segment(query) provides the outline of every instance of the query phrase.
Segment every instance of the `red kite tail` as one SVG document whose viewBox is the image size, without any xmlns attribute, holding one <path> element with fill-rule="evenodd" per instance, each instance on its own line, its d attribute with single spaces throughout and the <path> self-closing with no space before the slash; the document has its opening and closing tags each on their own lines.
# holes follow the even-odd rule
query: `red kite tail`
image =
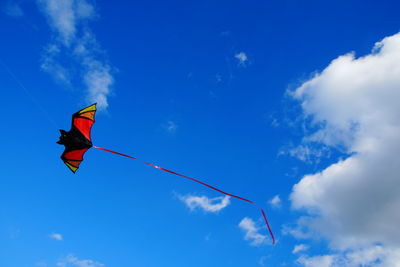
<svg viewBox="0 0 400 267">
<path fill-rule="evenodd" d="M 203 182 L 191 177 L 186 176 L 170 170 L 161 167 L 153 164 L 142 161 L 144 163 L 150 166 L 169 173 L 185 178 L 200 184 L 216 191 L 228 196 L 230 196 L 252 204 L 258 207 L 258 205 L 254 202 L 248 199 L 235 195 L 225 192 L 217 188 Z M 264 219 L 265 223 L 267 227 L 272 240 L 272 244 L 275 244 L 275 238 L 273 233 L 268 222 L 266 215 L 263 209 L 261 207 L 260 210 Z M 139 159 L 128 155 L 117 152 L 103 148 L 95 146 L 93 146 L 94 148 L 102 150 L 108 152 L 112 153 L 132 159 L 136 160 L 140 160 Z"/>
</svg>

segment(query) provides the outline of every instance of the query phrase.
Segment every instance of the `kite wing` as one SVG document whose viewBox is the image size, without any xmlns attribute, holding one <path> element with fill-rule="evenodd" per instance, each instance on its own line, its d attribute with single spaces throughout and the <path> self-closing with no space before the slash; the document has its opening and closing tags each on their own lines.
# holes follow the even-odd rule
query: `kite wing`
<svg viewBox="0 0 400 267">
<path fill-rule="evenodd" d="M 95 121 L 94 117 L 95 117 L 96 108 L 96 104 L 94 104 L 81 110 L 72 115 L 72 128 L 76 128 L 87 140 L 91 141 L 91 137 L 90 132 L 93 125 Z"/>
<path fill-rule="evenodd" d="M 84 148 L 86 149 L 69 150 L 68 152 L 67 148 L 61 156 L 61 158 L 67 167 L 74 173 L 76 172 L 79 167 L 79 166 L 83 160 L 83 157 L 84 153 L 90 148 Z"/>
<path fill-rule="evenodd" d="M 83 159 L 83 155 L 88 149 L 92 147 L 91 136 L 91 129 L 95 121 L 96 103 L 77 112 L 72 115 L 72 124 L 71 128 L 69 132 L 63 131 L 65 130 L 60 130 L 61 134 L 60 140 L 56 143 L 66 146 L 61 158 L 63 161 L 71 171 L 75 173 Z"/>
</svg>

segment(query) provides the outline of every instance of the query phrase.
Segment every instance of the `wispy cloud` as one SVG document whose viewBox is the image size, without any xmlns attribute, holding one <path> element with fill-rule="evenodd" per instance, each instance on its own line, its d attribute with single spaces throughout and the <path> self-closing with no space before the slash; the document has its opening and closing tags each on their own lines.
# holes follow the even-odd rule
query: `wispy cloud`
<svg viewBox="0 0 400 267">
<path fill-rule="evenodd" d="M 185 195 L 187 196 L 179 196 L 179 198 L 190 210 L 201 209 L 206 212 L 216 213 L 227 207 L 230 203 L 230 197 L 228 196 L 209 198 L 205 196 L 204 196 Z"/>
<path fill-rule="evenodd" d="M 167 132 L 171 134 L 177 133 L 176 132 L 178 128 L 178 126 L 174 121 L 170 120 L 165 124 L 164 123 L 164 127 Z"/>
<path fill-rule="evenodd" d="M 329 158 L 331 155 L 331 151 L 328 146 L 309 143 L 305 141 L 297 146 L 290 145 L 282 147 L 278 152 L 278 156 L 287 155 L 298 159 L 304 162 L 309 164 L 314 163 L 318 163 L 324 158 Z"/>
<path fill-rule="evenodd" d="M 57 263 L 57 267 L 101 267 L 105 266 L 104 264 L 88 259 L 81 260 L 76 257 L 73 255 L 68 255 L 68 256 L 62 259 Z"/>
<path fill-rule="evenodd" d="M 269 266 L 268 263 L 268 259 L 272 257 L 269 255 L 267 256 L 262 256 L 259 260 L 258 262 L 260 266 Z"/>
<path fill-rule="evenodd" d="M 248 241 L 250 241 L 251 246 L 258 246 L 262 245 L 266 243 L 266 236 L 259 233 L 259 227 L 256 226 L 256 223 L 250 218 L 246 217 L 244 218 L 243 218 L 239 224 L 239 227 L 243 230 L 245 234 L 244 239 Z"/>
<path fill-rule="evenodd" d="M 304 244 L 298 244 L 300 245 L 295 245 L 295 246 L 292 251 L 293 255 L 294 254 L 305 251 L 309 249 L 309 246 Z"/>
<path fill-rule="evenodd" d="M 35 266 L 40 267 L 47 267 L 48 265 L 46 261 L 38 261 L 40 262 L 36 262 L 35 265 Z"/>
<path fill-rule="evenodd" d="M 3 12 L 7 15 L 11 17 L 16 17 L 14 18 L 22 17 L 24 14 L 23 10 L 21 8 L 16 2 L 12 1 L 8 1 L 3 7 Z"/>
<path fill-rule="evenodd" d="M 85 0 L 37 0 L 43 12 L 46 16 L 50 27 L 56 32 L 56 36 L 64 45 L 69 46 L 79 38 L 79 30 L 81 30 L 82 23 L 87 23 L 88 20 L 95 18 L 95 14 L 94 7 Z"/>
<path fill-rule="evenodd" d="M 269 199 L 269 203 L 272 207 L 276 208 L 280 208 L 281 206 L 281 199 L 279 195 L 275 195 L 270 201 Z"/>
<path fill-rule="evenodd" d="M 64 67 L 59 63 L 58 64 L 57 56 L 58 58 L 61 51 L 61 50 L 59 46 L 55 44 L 48 44 L 44 49 L 41 65 L 41 69 L 52 75 L 54 79 L 58 82 L 64 83 L 70 85 L 71 81 L 71 75 L 68 69 Z"/>
<path fill-rule="evenodd" d="M 238 60 L 238 64 L 241 66 L 246 66 L 248 62 L 248 58 L 247 54 L 243 52 L 240 52 L 234 55 L 234 57 Z"/>
<path fill-rule="evenodd" d="M 61 234 L 57 233 L 53 233 L 49 235 L 49 237 L 56 240 L 61 241 L 63 240 L 63 236 Z"/>
<path fill-rule="evenodd" d="M 111 88 L 114 82 L 112 74 L 113 69 L 106 59 L 105 53 L 100 47 L 93 33 L 89 28 L 88 23 L 97 17 L 94 6 L 85 0 L 36 0 L 40 9 L 45 16 L 52 31 L 52 40 L 49 44 L 45 46 L 42 57 L 41 68 L 53 76 L 55 80 L 65 83 L 69 85 L 74 84 L 77 77 L 82 78 L 79 83 L 86 88 L 86 101 L 89 103 L 97 102 L 100 109 L 105 109 L 108 105 L 108 97 L 111 93 Z"/>
<path fill-rule="evenodd" d="M 334 256 L 330 255 L 324 255 L 322 256 L 316 256 L 312 257 L 302 256 L 297 260 L 297 263 L 300 264 L 305 267 L 333 267 L 334 261 L 335 260 Z"/>
</svg>

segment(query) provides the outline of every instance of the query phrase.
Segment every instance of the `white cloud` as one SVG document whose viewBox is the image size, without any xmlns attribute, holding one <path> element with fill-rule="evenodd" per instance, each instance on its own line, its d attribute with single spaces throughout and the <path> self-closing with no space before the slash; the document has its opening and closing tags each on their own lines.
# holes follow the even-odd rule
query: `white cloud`
<svg viewBox="0 0 400 267">
<path fill-rule="evenodd" d="M 380 267 L 400 267 L 400 249 L 391 249 L 385 248 L 381 246 L 376 245 L 368 248 L 347 251 L 343 253 L 325 255 L 311 256 L 303 255 L 297 259 L 297 263 L 303 266 L 308 267 L 353 267 L 357 266 Z"/>
<path fill-rule="evenodd" d="M 185 196 L 179 196 L 179 199 L 186 204 L 186 205 L 190 210 L 194 210 L 198 208 L 202 209 L 206 212 L 211 212 L 215 213 L 220 211 L 226 207 L 230 204 L 230 197 L 228 196 L 209 198 L 205 196 L 198 196 L 189 195 Z"/>
<path fill-rule="evenodd" d="M 352 266 L 358 266 L 385 267 L 400 267 L 400 249 L 391 249 L 385 248 L 381 246 L 371 246 L 371 247 L 364 249 L 348 252 L 343 260 L 347 266 L 351 267 Z"/>
<path fill-rule="evenodd" d="M 105 109 L 108 105 L 107 97 L 111 92 L 110 88 L 114 81 L 112 76 L 110 72 L 110 66 L 99 61 L 94 59 L 85 59 L 84 64 L 86 68 L 84 76 L 84 82 L 89 90 L 88 91 L 88 99 L 90 103 L 96 102 L 98 106 Z"/>
<path fill-rule="evenodd" d="M 305 145 L 315 143 L 337 148 L 347 153 L 347 158 L 341 159 L 319 172 L 306 175 L 294 187 L 290 198 L 294 209 L 304 210 L 309 216 L 299 223 L 299 227 L 308 229 L 327 239 L 331 248 L 341 251 L 374 248 L 374 244 L 382 244 L 382 250 L 397 251 L 400 247 L 400 234 L 398 227 L 400 220 L 400 178 L 400 160 L 398 153 L 400 145 L 400 33 L 389 37 L 376 44 L 371 54 L 358 58 L 353 53 L 341 56 L 331 62 L 323 71 L 304 83 L 293 92 L 293 97 L 300 101 L 305 117 L 312 120 L 311 125 L 319 129 L 304 138 Z M 383 254 L 381 261 L 386 262 L 389 256 L 398 253 Z M 329 258 L 319 258 L 327 262 Z M 379 266 L 396 266 L 394 265 L 375 265 Z M 304 258 L 304 262 L 312 259 Z"/>
<path fill-rule="evenodd" d="M 58 82 L 69 84 L 71 83 L 71 76 L 68 70 L 60 64 L 58 63 L 56 59 L 60 53 L 60 49 L 58 45 L 54 44 L 50 44 L 46 47 L 45 47 L 42 59 L 41 65 L 41 69 L 47 72 L 52 75 L 54 79 Z"/>
<path fill-rule="evenodd" d="M 280 208 L 281 206 L 281 199 L 279 195 L 275 195 L 270 201 L 269 199 L 269 203 L 272 207 L 276 208 Z"/>
<path fill-rule="evenodd" d="M 307 223 L 309 219 L 305 217 L 301 217 L 297 220 L 297 224 L 296 226 L 288 225 L 283 225 L 282 229 L 282 233 L 285 235 L 290 235 L 296 238 L 297 239 L 309 239 L 313 237 L 313 233 L 307 229 L 306 230 L 307 224 Z"/>
<path fill-rule="evenodd" d="M 259 227 L 256 226 L 256 223 L 250 218 L 246 217 L 244 218 L 243 218 L 239 224 L 239 226 L 245 233 L 244 239 L 248 241 L 250 241 L 251 246 L 258 246 L 262 245 L 266 243 L 267 238 L 266 236 L 259 233 Z"/>
<path fill-rule="evenodd" d="M 94 7 L 84 0 L 37 0 L 43 12 L 46 16 L 48 20 L 49 25 L 54 31 L 58 33 L 56 37 L 60 38 L 63 44 L 67 46 L 71 44 L 77 36 L 78 27 L 81 22 L 85 22 L 85 20 L 92 19 L 94 18 Z"/>
<path fill-rule="evenodd" d="M 245 66 L 248 61 L 248 58 L 246 54 L 247 53 L 241 52 L 238 53 L 233 56 L 238 60 L 238 64 L 242 66 Z"/>
<path fill-rule="evenodd" d="M 4 5 L 3 10 L 5 14 L 11 17 L 16 17 L 14 18 L 22 17 L 24 14 L 23 10 L 21 8 L 17 3 L 12 1 L 9 1 Z"/>
<path fill-rule="evenodd" d="M 49 237 L 56 240 L 61 241 L 63 240 L 63 236 L 61 234 L 57 233 L 52 233 Z"/>
<path fill-rule="evenodd" d="M 82 77 L 81 84 L 86 87 L 86 99 L 88 103 L 97 102 L 99 109 L 107 108 L 108 104 L 107 98 L 111 93 L 111 88 L 114 82 L 112 74 L 112 68 L 105 58 L 105 54 L 101 49 L 94 35 L 90 30 L 87 23 L 97 17 L 94 6 L 85 0 L 37 0 L 39 6 L 42 12 L 47 18 L 48 23 L 53 32 L 52 42 L 45 47 L 42 58 L 41 68 L 52 75 L 56 80 L 70 85 L 72 82 L 72 76 Z M 65 62 L 70 62 L 68 66 Z M 75 73 L 77 69 L 79 73 Z"/>
<path fill-rule="evenodd" d="M 57 263 L 57 267 L 101 267 L 106 266 L 103 264 L 89 259 L 81 260 L 79 259 L 73 255 L 68 255 L 68 256 L 62 259 Z"/>
<path fill-rule="evenodd" d="M 326 255 L 322 256 L 316 256 L 312 257 L 302 256 L 297 260 L 297 262 L 305 267 L 333 267 L 334 257 L 331 255 Z"/>
<path fill-rule="evenodd" d="M 298 244 L 300 245 L 295 245 L 295 246 L 292 251 L 293 255 L 294 254 L 305 251 L 309 249 L 309 246 L 304 244 Z"/>
</svg>

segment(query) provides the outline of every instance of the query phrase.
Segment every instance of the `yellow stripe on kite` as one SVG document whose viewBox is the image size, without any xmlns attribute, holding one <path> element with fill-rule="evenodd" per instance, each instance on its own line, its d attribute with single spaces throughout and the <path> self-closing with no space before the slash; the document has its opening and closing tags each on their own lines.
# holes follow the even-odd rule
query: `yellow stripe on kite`
<svg viewBox="0 0 400 267">
<path fill-rule="evenodd" d="M 70 164 L 66 162 L 63 162 L 75 173 L 78 168 L 73 166 Z"/>
<path fill-rule="evenodd" d="M 79 114 L 80 114 L 91 111 L 96 111 L 96 104 L 94 104 L 90 106 L 85 108 L 80 111 L 79 110 Z"/>
</svg>

